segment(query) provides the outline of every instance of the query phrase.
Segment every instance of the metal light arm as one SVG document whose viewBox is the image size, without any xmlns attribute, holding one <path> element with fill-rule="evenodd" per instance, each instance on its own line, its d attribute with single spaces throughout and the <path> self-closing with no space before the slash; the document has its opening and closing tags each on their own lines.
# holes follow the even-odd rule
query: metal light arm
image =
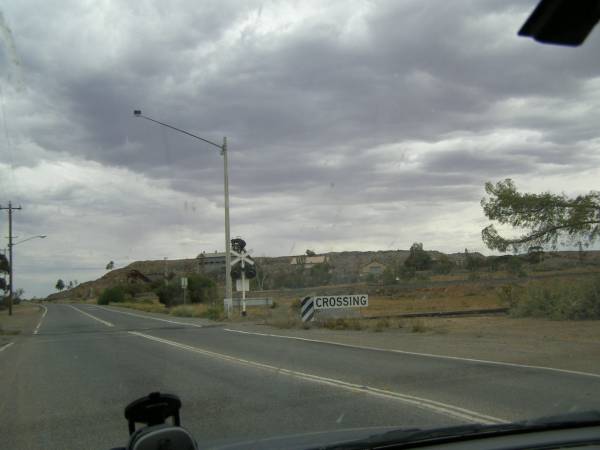
<svg viewBox="0 0 600 450">
<path fill-rule="evenodd" d="M 206 139 L 205 139 L 187 131 L 181 129 L 157 120 L 151 118 L 142 114 L 140 110 L 134 110 L 134 116 L 143 118 L 145 119 L 159 124 L 190 136 L 200 140 L 216 147 L 223 151 L 223 146 Z"/>
<path fill-rule="evenodd" d="M 47 237 L 47 235 L 39 235 L 35 236 L 32 236 L 28 238 L 22 240 L 11 244 L 14 248 L 14 246 L 25 242 L 30 240 L 40 238 L 38 239 L 43 239 Z"/>
</svg>

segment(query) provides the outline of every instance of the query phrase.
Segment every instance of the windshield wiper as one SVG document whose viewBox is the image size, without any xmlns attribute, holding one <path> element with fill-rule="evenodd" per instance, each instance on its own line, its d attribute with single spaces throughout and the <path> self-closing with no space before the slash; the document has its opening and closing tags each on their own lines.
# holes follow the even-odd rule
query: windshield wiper
<svg viewBox="0 0 600 450">
<path fill-rule="evenodd" d="M 342 450 L 374 449 L 390 447 L 398 448 L 425 442 L 438 443 L 464 440 L 518 433 L 527 433 L 537 431 L 544 431 L 600 425 L 600 410 L 565 415 L 548 417 L 527 421 L 493 425 L 472 424 L 452 427 L 447 427 L 430 430 L 401 429 L 391 431 L 360 440 L 341 443 L 329 446 L 321 447 L 322 450 Z"/>
</svg>

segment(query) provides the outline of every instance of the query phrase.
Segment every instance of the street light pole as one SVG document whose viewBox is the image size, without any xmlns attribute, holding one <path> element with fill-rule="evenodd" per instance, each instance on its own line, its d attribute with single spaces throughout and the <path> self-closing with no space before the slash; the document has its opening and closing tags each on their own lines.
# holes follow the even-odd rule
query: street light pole
<svg viewBox="0 0 600 450">
<path fill-rule="evenodd" d="M 219 148 L 224 162 L 224 193 L 225 225 L 225 252 L 226 256 L 225 273 L 225 299 L 232 299 L 232 282 L 230 272 L 231 255 L 230 242 L 230 229 L 229 206 L 229 188 L 228 165 L 228 149 L 226 136 L 223 139 L 223 144 L 221 145 L 193 134 L 189 132 L 151 118 L 142 114 L 142 110 L 134 110 L 134 116 L 143 118 L 192 137 Z"/>
</svg>

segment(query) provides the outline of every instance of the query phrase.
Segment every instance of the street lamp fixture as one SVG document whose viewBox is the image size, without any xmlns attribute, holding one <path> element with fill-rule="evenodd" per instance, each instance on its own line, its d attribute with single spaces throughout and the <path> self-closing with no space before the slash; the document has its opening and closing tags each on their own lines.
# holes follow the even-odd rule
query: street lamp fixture
<svg viewBox="0 0 600 450">
<path fill-rule="evenodd" d="M 142 110 L 133 110 L 134 117 L 142 118 L 166 127 L 191 137 L 209 144 L 219 149 L 220 153 L 223 157 L 224 167 L 224 192 L 225 248 L 226 257 L 225 266 L 225 299 L 232 299 L 232 282 L 230 274 L 231 259 L 230 244 L 230 229 L 229 206 L 229 192 L 228 169 L 228 161 L 227 140 L 224 136 L 223 143 L 219 144 L 206 139 L 184 130 L 151 118 L 142 114 Z"/>
</svg>

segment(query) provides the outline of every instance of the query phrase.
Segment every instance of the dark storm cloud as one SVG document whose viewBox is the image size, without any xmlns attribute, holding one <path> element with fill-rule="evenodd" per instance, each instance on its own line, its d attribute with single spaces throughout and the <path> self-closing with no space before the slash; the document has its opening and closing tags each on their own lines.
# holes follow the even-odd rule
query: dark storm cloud
<svg viewBox="0 0 600 450">
<path fill-rule="evenodd" d="M 580 49 L 545 46 L 515 35 L 537 1 L 333 2 L 182 2 L 141 2 L 87 6 L 75 1 L 57 6 L 47 2 L 16 2 L 3 11 L 14 35 L 26 89 L 18 93 L 3 77 L 7 143 L 0 148 L 0 188 L 27 204 L 23 225 L 29 233 L 42 228 L 55 235 L 56 251 L 75 254 L 86 268 L 115 254 L 148 258 L 167 255 L 182 238 L 195 237 L 210 251 L 222 246 L 223 162 L 218 149 L 132 116 L 133 109 L 211 140 L 229 139 L 233 234 L 249 235 L 266 254 L 284 254 L 296 245 L 325 245 L 331 248 L 375 247 L 395 239 L 452 241 L 442 228 L 469 241 L 459 247 L 480 245 L 480 202 L 485 182 L 509 177 L 526 181 L 553 176 L 563 180 L 597 166 L 597 113 L 600 100 L 597 61 L 600 39 L 597 30 Z M 99 244 L 92 254 L 68 236 Z M 191 250 L 182 246 L 176 255 L 188 255 Z M 2 68 L 11 62 L 3 57 Z"/>
</svg>

